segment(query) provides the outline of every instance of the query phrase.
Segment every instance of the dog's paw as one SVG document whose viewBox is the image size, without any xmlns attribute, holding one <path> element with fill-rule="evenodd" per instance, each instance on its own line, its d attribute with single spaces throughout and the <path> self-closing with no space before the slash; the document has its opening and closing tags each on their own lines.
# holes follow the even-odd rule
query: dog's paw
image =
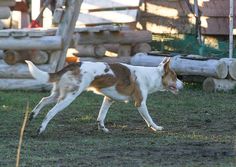
<svg viewBox="0 0 236 167">
<path fill-rule="evenodd" d="M 99 130 L 105 133 L 109 133 L 110 132 L 109 129 L 106 128 L 106 127 L 99 124 L 98 125 L 98 130 Z"/>
<path fill-rule="evenodd" d="M 163 130 L 163 127 L 161 126 L 154 125 L 156 126 L 150 126 L 151 129 L 155 131 L 159 131 Z"/>
<path fill-rule="evenodd" d="M 104 127 L 105 128 L 99 129 L 101 130 L 105 133 L 109 133 L 110 132 L 109 129 L 108 129 Z"/>
</svg>

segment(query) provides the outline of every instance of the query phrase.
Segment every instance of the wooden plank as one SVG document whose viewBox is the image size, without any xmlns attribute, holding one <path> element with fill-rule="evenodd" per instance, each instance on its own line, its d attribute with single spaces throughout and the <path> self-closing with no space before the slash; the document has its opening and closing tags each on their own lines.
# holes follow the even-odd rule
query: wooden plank
<svg viewBox="0 0 236 167">
<path fill-rule="evenodd" d="M 144 2 L 141 9 L 145 14 L 155 16 L 161 16 L 165 17 L 172 18 L 179 16 L 187 16 L 192 15 L 192 14 L 187 5 L 185 1 L 186 0 L 174 1 L 167 1 L 159 0 L 161 1 L 153 0 L 149 0 Z M 227 17 L 229 14 L 229 0 L 212 0 L 208 1 L 204 0 L 198 0 L 199 8 L 202 14 L 202 16 L 217 17 Z M 236 9 L 233 14 L 236 15 Z M 191 4 L 193 4 L 193 0 L 191 0 Z M 235 9 L 236 8 L 236 4 L 234 4 Z"/>
<path fill-rule="evenodd" d="M 32 49 L 51 50 L 57 50 L 62 48 L 62 38 L 59 36 L 44 36 L 46 37 L 36 38 L 16 38 L 18 39 L 10 38 L 0 38 L 0 49 L 6 50 L 4 49 L 21 50 Z"/>
<path fill-rule="evenodd" d="M 0 0 L 0 6 L 14 6 L 16 4 L 15 0 Z"/>
<path fill-rule="evenodd" d="M 0 30 L 0 37 L 5 37 L 12 36 L 10 35 L 15 36 L 26 36 L 35 37 L 50 36 L 54 36 L 56 33 L 56 29 L 48 29 L 40 28 L 36 28 L 30 29 L 27 28 L 23 29 L 8 29 Z M 11 34 L 15 34 L 13 35 Z M 23 35 L 20 35 L 21 34 Z"/>
<path fill-rule="evenodd" d="M 147 30 L 153 32 L 151 33 L 163 34 L 167 34 L 188 33 L 194 33 L 195 24 L 195 19 L 193 16 L 192 18 L 186 17 L 181 17 L 177 19 L 166 18 L 157 16 L 143 17 L 141 15 L 140 23 L 142 28 L 143 26 L 144 30 Z M 202 34 L 217 35 L 228 35 L 229 33 L 229 29 L 227 25 L 228 25 L 228 17 L 209 17 L 211 18 L 205 17 L 201 17 L 202 33 Z M 233 26 L 236 27 L 236 21 Z"/>
<path fill-rule="evenodd" d="M 0 15 L 0 19 L 5 19 L 9 18 L 11 14 L 10 9 L 9 7 L 1 7 L 0 5 L 0 12 L 1 10 Z"/>
<path fill-rule="evenodd" d="M 114 32 L 126 30 L 129 30 L 129 27 L 127 26 L 122 26 L 106 25 L 99 25 L 101 26 L 85 27 L 79 27 L 75 28 L 75 32 L 74 30 L 75 33 L 90 32 L 94 32 L 109 31 Z"/>
<path fill-rule="evenodd" d="M 151 42 L 152 38 L 152 36 L 151 32 L 147 31 L 120 31 L 122 32 L 113 33 L 109 32 L 97 33 L 80 33 L 76 42 L 79 44 L 109 44 L 114 43 L 127 44 L 138 43 L 147 42 Z"/>
<path fill-rule="evenodd" d="M 82 13 L 80 14 L 78 19 L 76 23 L 76 26 L 87 25 L 101 24 L 118 23 L 128 23 L 135 22 L 136 20 L 138 10 L 132 9 L 133 10 L 128 10 L 110 11 L 102 11 L 98 12 Z"/>
<path fill-rule="evenodd" d="M 134 7 L 138 7 L 140 3 L 140 0 L 129 0 L 131 1 L 123 0 L 96 0 L 98 1 L 90 0 L 84 0 L 82 4 L 81 9 L 82 11 L 87 10 L 92 10 L 104 8 L 106 9 L 111 8 L 117 8 Z"/>
</svg>

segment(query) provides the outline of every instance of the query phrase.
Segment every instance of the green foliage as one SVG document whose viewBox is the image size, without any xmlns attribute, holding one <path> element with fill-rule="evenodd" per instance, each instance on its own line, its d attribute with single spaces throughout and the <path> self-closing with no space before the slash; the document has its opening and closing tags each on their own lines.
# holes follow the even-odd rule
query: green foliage
<svg viewBox="0 0 236 167">
<path fill-rule="evenodd" d="M 224 57 L 228 57 L 229 51 L 228 52 L 229 48 L 228 36 L 226 37 L 227 36 L 205 37 L 207 38 L 214 39 L 203 45 L 199 45 L 197 40 L 195 36 L 193 35 L 188 34 L 182 35 L 184 34 L 172 35 L 168 35 L 164 34 L 166 35 L 154 35 L 153 38 L 153 42 L 151 43 L 152 49 L 153 50 L 164 52 L 174 52 L 184 54 L 196 54 L 208 57 L 218 57 L 220 58 Z M 236 57 L 236 51 L 234 48 L 234 57 Z"/>
</svg>

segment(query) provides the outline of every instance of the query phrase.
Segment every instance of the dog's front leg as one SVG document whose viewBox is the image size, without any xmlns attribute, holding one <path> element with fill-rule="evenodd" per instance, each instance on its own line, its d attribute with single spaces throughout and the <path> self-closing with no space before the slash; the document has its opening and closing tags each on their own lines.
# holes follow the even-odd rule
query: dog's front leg
<svg viewBox="0 0 236 167">
<path fill-rule="evenodd" d="M 155 131 L 160 130 L 164 129 L 163 128 L 163 127 L 156 125 L 153 121 L 150 115 L 149 114 L 146 104 L 146 99 L 145 101 L 143 100 L 140 107 L 137 108 L 140 114 L 146 122 L 149 127 L 153 130 Z"/>
<path fill-rule="evenodd" d="M 108 111 L 110 107 L 113 102 L 111 99 L 105 96 L 103 100 L 102 106 L 101 106 L 97 120 L 98 124 L 98 129 L 103 131 L 103 132 L 107 133 L 110 131 L 105 127 L 104 122 L 105 118 Z"/>
</svg>

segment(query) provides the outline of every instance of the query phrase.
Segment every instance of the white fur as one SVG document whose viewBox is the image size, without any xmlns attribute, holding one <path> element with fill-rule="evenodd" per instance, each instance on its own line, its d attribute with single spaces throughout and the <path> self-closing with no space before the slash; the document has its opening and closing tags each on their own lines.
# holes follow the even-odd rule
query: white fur
<svg viewBox="0 0 236 167">
<path fill-rule="evenodd" d="M 49 79 L 49 75 L 48 73 L 43 71 L 38 68 L 30 61 L 25 60 L 26 63 L 28 64 L 29 70 L 33 77 L 37 80 L 42 83 L 47 83 Z"/>
</svg>

